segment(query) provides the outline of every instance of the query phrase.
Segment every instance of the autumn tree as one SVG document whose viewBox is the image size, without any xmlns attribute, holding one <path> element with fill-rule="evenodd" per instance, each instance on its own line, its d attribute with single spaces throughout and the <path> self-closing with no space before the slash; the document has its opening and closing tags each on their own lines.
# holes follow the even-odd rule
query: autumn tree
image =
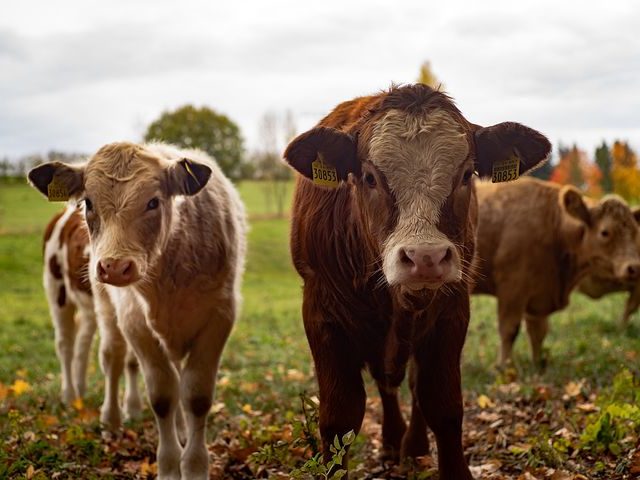
<svg viewBox="0 0 640 480">
<path fill-rule="evenodd" d="M 186 105 L 174 111 L 165 111 L 159 118 L 149 125 L 144 136 L 144 141 L 165 141 L 184 148 L 197 148 L 213 156 L 225 174 L 235 180 L 241 176 L 243 159 L 243 140 L 241 136 L 239 127 L 225 115 L 218 113 L 207 107 L 197 108 L 191 105 Z"/>
<path fill-rule="evenodd" d="M 636 154 L 630 147 L 627 142 L 615 140 L 611 150 L 611 165 L 612 163 L 611 175 L 613 183 L 613 191 L 629 201 L 637 201 L 640 197 L 640 172 L 638 169 L 638 163 Z"/>
<path fill-rule="evenodd" d="M 431 64 L 428 60 L 422 63 L 417 81 L 417 82 L 428 86 L 436 90 L 440 90 L 444 89 L 444 85 L 435 75 L 432 70 Z"/>
<path fill-rule="evenodd" d="M 608 193 L 613 192 L 612 169 L 612 162 L 609 148 L 604 140 L 601 145 L 595 149 L 595 162 L 599 169 L 602 175 L 600 183 L 603 192 Z"/>
<path fill-rule="evenodd" d="M 585 152 L 581 150 L 575 145 L 571 148 L 567 148 L 561 145 L 559 148 L 559 160 L 552 173 L 550 179 L 551 181 L 562 184 L 570 184 L 594 196 L 599 196 L 602 192 L 600 185 L 601 174 L 598 166 L 591 162 Z"/>
</svg>

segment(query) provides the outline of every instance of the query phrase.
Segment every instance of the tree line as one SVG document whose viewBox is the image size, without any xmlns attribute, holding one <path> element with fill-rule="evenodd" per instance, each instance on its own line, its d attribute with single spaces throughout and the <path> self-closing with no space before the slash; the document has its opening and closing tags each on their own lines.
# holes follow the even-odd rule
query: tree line
<svg viewBox="0 0 640 480">
<path fill-rule="evenodd" d="M 558 147 L 558 160 L 554 162 L 549 162 L 532 173 L 533 176 L 558 183 L 574 185 L 592 196 L 597 197 L 610 193 L 618 194 L 629 202 L 640 203 L 640 170 L 636 153 L 625 140 L 616 140 L 610 145 L 604 141 L 596 148 L 591 158 L 585 150 L 579 148 L 576 144 L 570 147 L 560 143 Z"/>
</svg>

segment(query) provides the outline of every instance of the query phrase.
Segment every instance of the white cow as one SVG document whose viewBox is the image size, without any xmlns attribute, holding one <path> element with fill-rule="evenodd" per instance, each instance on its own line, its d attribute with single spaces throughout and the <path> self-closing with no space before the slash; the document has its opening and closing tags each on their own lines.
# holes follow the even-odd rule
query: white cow
<svg viewBox="0 0 640 480">
<path fill-rule="evenodd" d="M 205 443 L 206 418 L 212 403 L 216 376 L 222 351 L 238 312 L 240 300 L 240 283 L 246 247 L 246 223 L 244 209 L 236 191 L 213 160 L 201 151 L 180 149 L 164 144 L 147 144 L 115 143 L 104 146 L 83 165 L 75 166 L 55 162 L 39 166 L 29 173 L 30 182 L 44 194 L 51 192 L 83 201 L 85 217 L 89 229 L 91 250 L 89 274 L 103 284 L 115 308 L 118 324 L 141 364 L 150 402 L 155 414 L 159 431 L 158 462 L 160 479 L 208 479 L 208 454 Z M 176 416 L 181 403 L 186 415 L 187 438 L 184 450 L 179 441 L 176 426 Z"/>
</svg>

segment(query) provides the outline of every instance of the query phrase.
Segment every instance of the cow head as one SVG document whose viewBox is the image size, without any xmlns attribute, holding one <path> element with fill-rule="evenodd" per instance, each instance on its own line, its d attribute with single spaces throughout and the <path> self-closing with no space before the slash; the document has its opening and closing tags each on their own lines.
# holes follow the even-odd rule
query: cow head
<svg viewBox="0 0 640 480">
<path fill-rule="evenodd" d="M 103 147 L 84 165 L 72 165 L 56 162 L 41 165 L 30 171 L 28 176 L 31 183 L 46 196 L 52 182 L 60 188 L 71 198 L 81 201 L 90 235 L 91 251 L 91 268 L 99 281 L 118 286 L 130 285 L 144 278 L 166 244 L 177 204 L 176 198 L 185 195 L 193 195 L 200 191 L 207 182 L 212 170 L 206 165 L 178 157 L 179 152 L 163 145 L 165 152 L 176 154 L 176 159 L 167 160 L 165 155 L 159 155 L 154 145 L 150 147 L 126 143 L 114 143 Z"/>
<path fill-rule="evenodd" d="M 565 240 L 576 253 L 580 262 L 589 264 L 591 273 L 599 277 L 625 282 L 634 281 L 640 278 L 640 256 L 638 252 L 638 225 L 634 213 L 621 198 L 613 195 L 606 196 L 600 201 L 586 201 L 576 189 L 570 186 L 564 186 L 560 193 L 561 208 L 565 211 L 565 218 L 570 220 L 564 222 Z"/>
<path fill-rule="evenodd" d="M 382 262 L 382 269 L 388 283 L 413 289 L 436 289 L 448 282 L 455 282 L 461 279 L 468 257 L 463 250 L 466 235 L 472 235 L 470 206 L 475 200 L 473 193 L 474 173 L 484 178 L 491 175 L 494 164 L 512 158 L 518 159 L 521 174 L 545 160 L 551 148 L 548 140 L 538 132 L 517 123 L 504 123 L 484 128 L 469 123 L 446 95 L 423 85 L 395 87 L 379 97 L 358 120 L 341 130 L 320 126 L 302 134 L 291 142 L 283 156 L 295 170 L 311 180 L 314 176 L 312 163 L 319 161 L 334 169 L 338 181 L 347 183 L 354 193 L 357 209 L 362 215 L 366 230 Z"/>
</svg>

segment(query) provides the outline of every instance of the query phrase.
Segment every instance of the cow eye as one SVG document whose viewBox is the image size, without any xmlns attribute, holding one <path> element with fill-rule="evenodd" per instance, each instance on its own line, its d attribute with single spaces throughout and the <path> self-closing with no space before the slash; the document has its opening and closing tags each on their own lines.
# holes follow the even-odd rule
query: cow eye
<svg viewBox="0 0 640 480">
<path fill-rule="evenodd" d="M 365 173 L 365 180 L 368 186 L 373 188 L 377 184 L 375 176 L 371 173 L 367 173 L 366 175 Z"/>
<path fill-rule="evenodd" d="M 610 236 L 610 232 L 607 230 L 605 229 L 600 232 L 601 237 L 606 238 L 608 238 Z"/>
<path fill-rule="evenodd" d="M 474 173 L 474 171 L 472 170 L 468 170 L 463 173 L 462 183 L 465 185 L 467 185 L 470 181 Z"/>
<path fill-rule="evenodd" d="M 90 212 L 93 211 L 93 205 L 90 199 L 86 198 L 84 200 L 86 211 Z"/>
<path fill-rule="evenodd" d="M 154 197 L 148 202 L 147 207 L 147 211 L 157 209 L 159 205 L 159 201 L 158 198 Z"/>
</svg>

